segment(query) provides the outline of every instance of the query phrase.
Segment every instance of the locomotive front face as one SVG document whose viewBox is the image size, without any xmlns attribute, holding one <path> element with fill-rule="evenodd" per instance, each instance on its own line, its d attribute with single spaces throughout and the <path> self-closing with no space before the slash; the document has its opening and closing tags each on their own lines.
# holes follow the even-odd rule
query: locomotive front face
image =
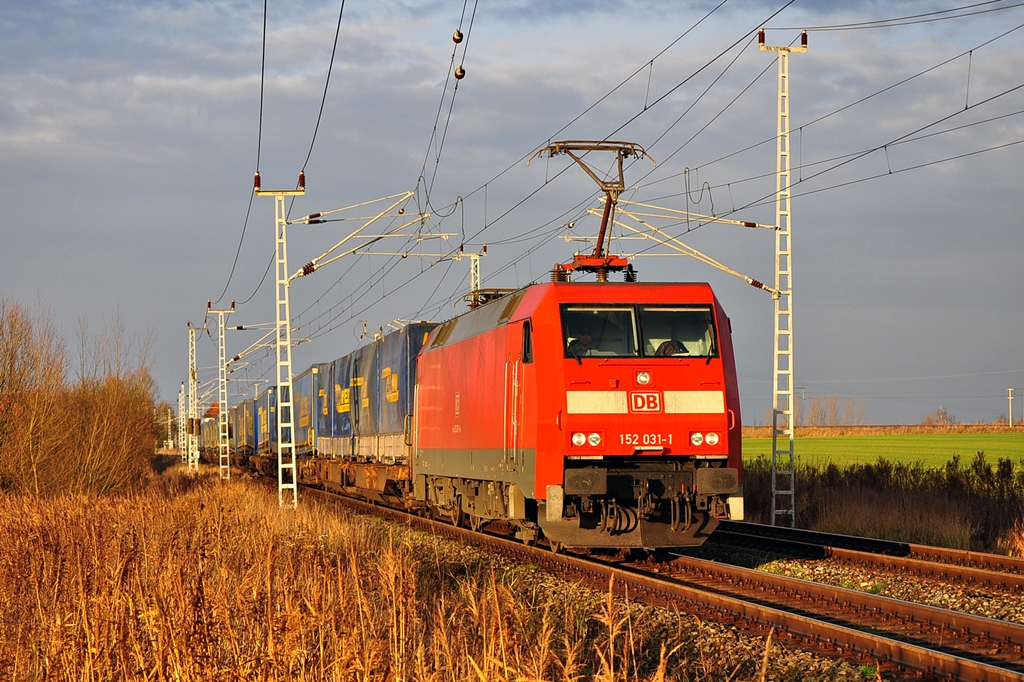
<svg viewBox="0 0 1024 682">
<path fill-rule="evenodd" d="M 537 519 L 547 536 L 568 546 L 628 546 L 651 547 L 699 544 L 729 512 L 730 496 L 735 517 L 739 509 L 739 414 L 727 319 L 720 312 L 708 285 L 622 285 L 558 286 L 559 352 L 565 400 L 556 417 L 560 441 L 555 449 L 564 463 L 562 481 L 546 483 L 544 508 Z"/>
</svg>

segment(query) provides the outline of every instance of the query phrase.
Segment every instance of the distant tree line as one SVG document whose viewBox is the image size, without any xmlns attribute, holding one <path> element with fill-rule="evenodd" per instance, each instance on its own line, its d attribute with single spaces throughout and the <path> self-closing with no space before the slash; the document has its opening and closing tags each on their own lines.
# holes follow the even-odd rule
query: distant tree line
<svg viewBox="0 0 1024 682">
<path fill-rule="evenodd" d="M 795 397 L 794 406 L 794 414 L 796 426 L 839 426 L 862 425 L 867 423 L 867 415 L 865 406 L 863 402 L 849 398 L 843 398 L 837 395 L 817 394 L 805 399 L 799 395 Z M 772 423 L 772 408 L 766 412 L 765 423 L 769 427 Z"/>
</svg>

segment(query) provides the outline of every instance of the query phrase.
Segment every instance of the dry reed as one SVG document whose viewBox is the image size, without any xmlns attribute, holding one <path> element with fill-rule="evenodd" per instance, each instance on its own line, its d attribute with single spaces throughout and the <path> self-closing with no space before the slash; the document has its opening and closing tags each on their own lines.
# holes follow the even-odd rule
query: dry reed
<svg viewBox="0 0 1024 682">
<path fill-rule="evenodd" d="M 761 669 L 763 644 L 693 618 L 647 607 L 568 584 L 529 567 L 507 564 L 469 548 L 363 517 L 350 517 L 308 503 L 293 511 L 282 511 L 265 487 L 237 480 L 228 485 L 182 476 L 174 468 L 145 491 L 129 496 L 0 496 L 0 677 L 5 679 L 290 680 L 668 680 L 752 679 Z M 773 679 L 797 679 L 807 671 L 786 675 L 786 661 L 773 659 Z"/>
</svg>

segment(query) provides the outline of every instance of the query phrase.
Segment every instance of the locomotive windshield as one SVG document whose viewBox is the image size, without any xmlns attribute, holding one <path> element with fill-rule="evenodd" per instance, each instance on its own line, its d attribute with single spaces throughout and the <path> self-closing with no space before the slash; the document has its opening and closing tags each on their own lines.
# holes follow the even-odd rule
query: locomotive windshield
<svg viewBox="0 0 1024 682">
<path fill-rule="evenodd" d="M 577 358 L 590 356 L 619 357 L 634 357 L 638 356 L 637 331 L 634 308 L 630 306 L 589 306 L 565 305 L 561 307 L 566 348 L 565 358 Z"/>
<path fill-rule="evenodd" d="M 715 343 L 714 316 L 710 306 L 587 306 L 570 304 L 561 306 L 566 358 L 599 357 L 715 357 L 719 354 Z"/>
<path fill-rule="evenodd" d="M 692 306 L 668 307 L 640 306 L 640 318 L 644 341 L 643 346 L 645 356 L 663 357 L 668 356 L 712 357 L 718 356 L 715 341 L 713 314 L 709 306 Z"/>
</svg>

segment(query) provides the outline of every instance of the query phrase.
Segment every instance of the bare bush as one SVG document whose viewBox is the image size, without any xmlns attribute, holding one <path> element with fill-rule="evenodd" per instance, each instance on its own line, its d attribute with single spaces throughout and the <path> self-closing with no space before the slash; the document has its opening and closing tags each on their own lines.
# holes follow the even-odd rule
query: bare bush
<svg viewBox="0 0 1024 682">
<path fill-rule="evenodd" d="M 153 411 L 155 387 L 145 363 L 145 350 L 138 351 L 139 363 L 133 367 L 128 361 L 131 345 L 123 342 L 124 328 L 117 319 L 106 336 L 96 341 L 94 352 L 82 352 L 78 378 L 74 383 L 67 382 L 66 349 L 50 313 L 41 308 L 34 312 L 5 299 L 0 304 L 0 486 L 7 490 L 29 492 L 37 496 L 56 494 L 65 491 L 104 493 L 138 485 L 145 475 L 155 448 L 156 426 Z"/>
</svg>

